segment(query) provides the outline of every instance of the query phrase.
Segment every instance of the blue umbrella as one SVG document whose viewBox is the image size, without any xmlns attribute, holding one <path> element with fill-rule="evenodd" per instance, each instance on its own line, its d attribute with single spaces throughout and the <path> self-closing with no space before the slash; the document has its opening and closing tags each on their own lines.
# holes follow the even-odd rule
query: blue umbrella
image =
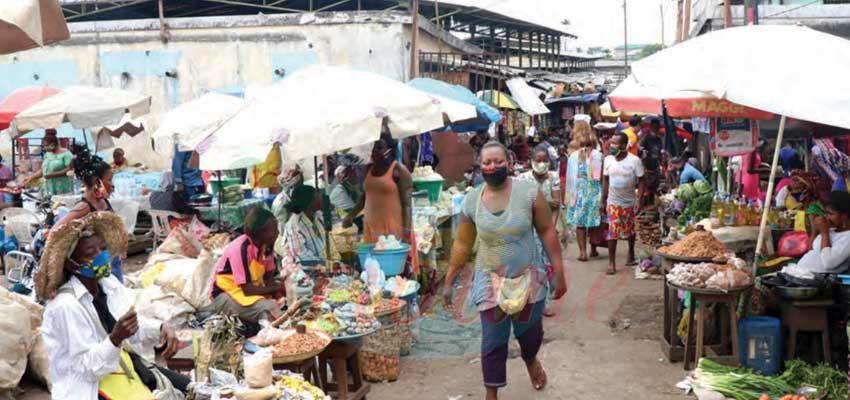
<svg viewBox="0 0 850 400">
<path fill-rule="evenodd" d="M 417 89 L 427 93 L 440 96 L 475 106 L 478 114 L 481 121 L 476 121 L 472 124 L 453 125 L 451 129 L 456 132 L 469 131 L 482 129 L 486 129 L 490 123 L 496 123 L 500 121 L 502 117 L 500 112 L 476 97 L 474 93 L 464 87 L 429 78 L 417 78 L 408 82 L 407 84 Z"/>
</svg>

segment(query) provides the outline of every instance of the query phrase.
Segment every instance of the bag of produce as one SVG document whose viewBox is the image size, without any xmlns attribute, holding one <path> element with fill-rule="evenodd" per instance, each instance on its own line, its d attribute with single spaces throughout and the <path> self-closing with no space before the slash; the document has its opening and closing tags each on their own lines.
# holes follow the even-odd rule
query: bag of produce
<svg viewBox="0 0 850 400">
<path fill-rule="evenodd" d="M 272 384 L 273 362 L 273 356 L 271 351 L 267 349 L 263 349 L 254 354 L 248 354 L 243 356 L 243 364 L 245 381 L 250 387 L 255 389 L 268 387 Z"/>
<path fill-rule="evenodd" d="M 782 257 L 789 257 L 794 258 L 801 257 L 810 250 L 810 245 L 808 236 L 805 231 L 792 231 L 784 234 L 780 239 L 778 253 Z"/>
<path fill-rule="evenodd" d="M 396 324 L 390 326 L 386 326 L 380 329 L 375 333 L 364 338 L 362 347 L 359 356 L 362 372 L 364 379 L 375 382 L 392 381 L 397 380 L 400 372 L 400 353 L 401 343 L 403 336 L 401 330 L 400 325 Z"/>
</svg>

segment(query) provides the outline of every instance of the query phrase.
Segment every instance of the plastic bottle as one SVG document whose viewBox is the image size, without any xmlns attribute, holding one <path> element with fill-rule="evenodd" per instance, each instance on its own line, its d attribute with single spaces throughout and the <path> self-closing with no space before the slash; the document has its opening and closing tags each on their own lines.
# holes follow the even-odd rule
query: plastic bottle
<svg viewBox="0 0 850 400">
<path fill-rule="evenodd" d="M 710 216 L 712 227 L 724 227 L 723 209 L 724 209 L 722 200 L 719 192 L 717 192 L 712 203 L 711 207 Z"/>
<path fill-rule="evenodd" d="M 747 226 L 749 219 L 749 208 L 743 198 L 738 201 L 736 217 L 736 226 Z"/>
<path fill-rule="evenodd" d="M 736 225 L 737 212 L 737 208 L 735 203 L 733 199 L 729 196 L 725 199 L 724 220 L 724 225 L 730 227 Z"/>
</svg>

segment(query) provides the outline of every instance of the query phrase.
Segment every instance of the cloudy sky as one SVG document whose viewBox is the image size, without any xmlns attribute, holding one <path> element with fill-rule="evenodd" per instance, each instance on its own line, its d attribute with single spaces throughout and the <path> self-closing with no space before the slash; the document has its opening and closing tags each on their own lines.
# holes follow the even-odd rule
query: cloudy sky
<svg viewBox="0 0 850 400">
<path fill-rule="evenodd" d="M 567 29 L 579 36 L 576 46 L 599 46 L 612 47 L 623 44 L 623 0 L 465 0 L 464 3 L 472 3 L 479 7 L 485 8 L 550 25 L 558 25 L 565 17 L 572 23 Z M 675 0 L 627 0 L 629 24 L 628 31 L 630 43 L 657 43 L 661 41 L 661 11 L 659 7 L 662 4 L 669 20 L 675 12 Z M 666 35 L 671 37 L 675 27 L 665 26 Z"/>
</svg>

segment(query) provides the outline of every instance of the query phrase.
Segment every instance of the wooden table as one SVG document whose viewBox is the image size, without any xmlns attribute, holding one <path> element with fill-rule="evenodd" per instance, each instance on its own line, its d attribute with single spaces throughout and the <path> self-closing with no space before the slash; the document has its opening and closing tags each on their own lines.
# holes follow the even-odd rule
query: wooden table
<svg viewBox="0 0 850 400">
<path fill-rule="evenodd" d="M 370 385 L 362 380 L 359 358 L 359 348 L 347 341 L 334 341 L 318 355 L 319 363 L 319 374 L 322 387 L 326 394 L 337 400 L 358 400 L 365 399 L 367 394 L 370 390 Z M 328 381 L 328 367 L 332 370 L 334 381 Z M 351 379 L 347 376 L 350 368 Z"/>
<path fill-rule="evenodd" d="M 324 388 L 318 370 L 317 357 L 314 356 L 307 359 L 295 362 L 283 363 L 273 362 L 273 370 L 286 370 L 300 374 L 304 377 L 305 381 L 309 382 L 320 389 L 324 391 Z"/>
<path fill-rule="evenodd" d="M 830 336 L 827 312 L 835 303 L 830 297 L 825 299 L 803 300 L 784 300 L 781 305 L 782 318 L 781 319 L 783 327 L 787 328 L 789 332 L 786 359 L 792 359 L 796 357 L 796 345 L 798 332 L 818 332 L 821 334 L 823 357 L 823 361 L 827 364 L 831 366 Z"/>
</svg>

